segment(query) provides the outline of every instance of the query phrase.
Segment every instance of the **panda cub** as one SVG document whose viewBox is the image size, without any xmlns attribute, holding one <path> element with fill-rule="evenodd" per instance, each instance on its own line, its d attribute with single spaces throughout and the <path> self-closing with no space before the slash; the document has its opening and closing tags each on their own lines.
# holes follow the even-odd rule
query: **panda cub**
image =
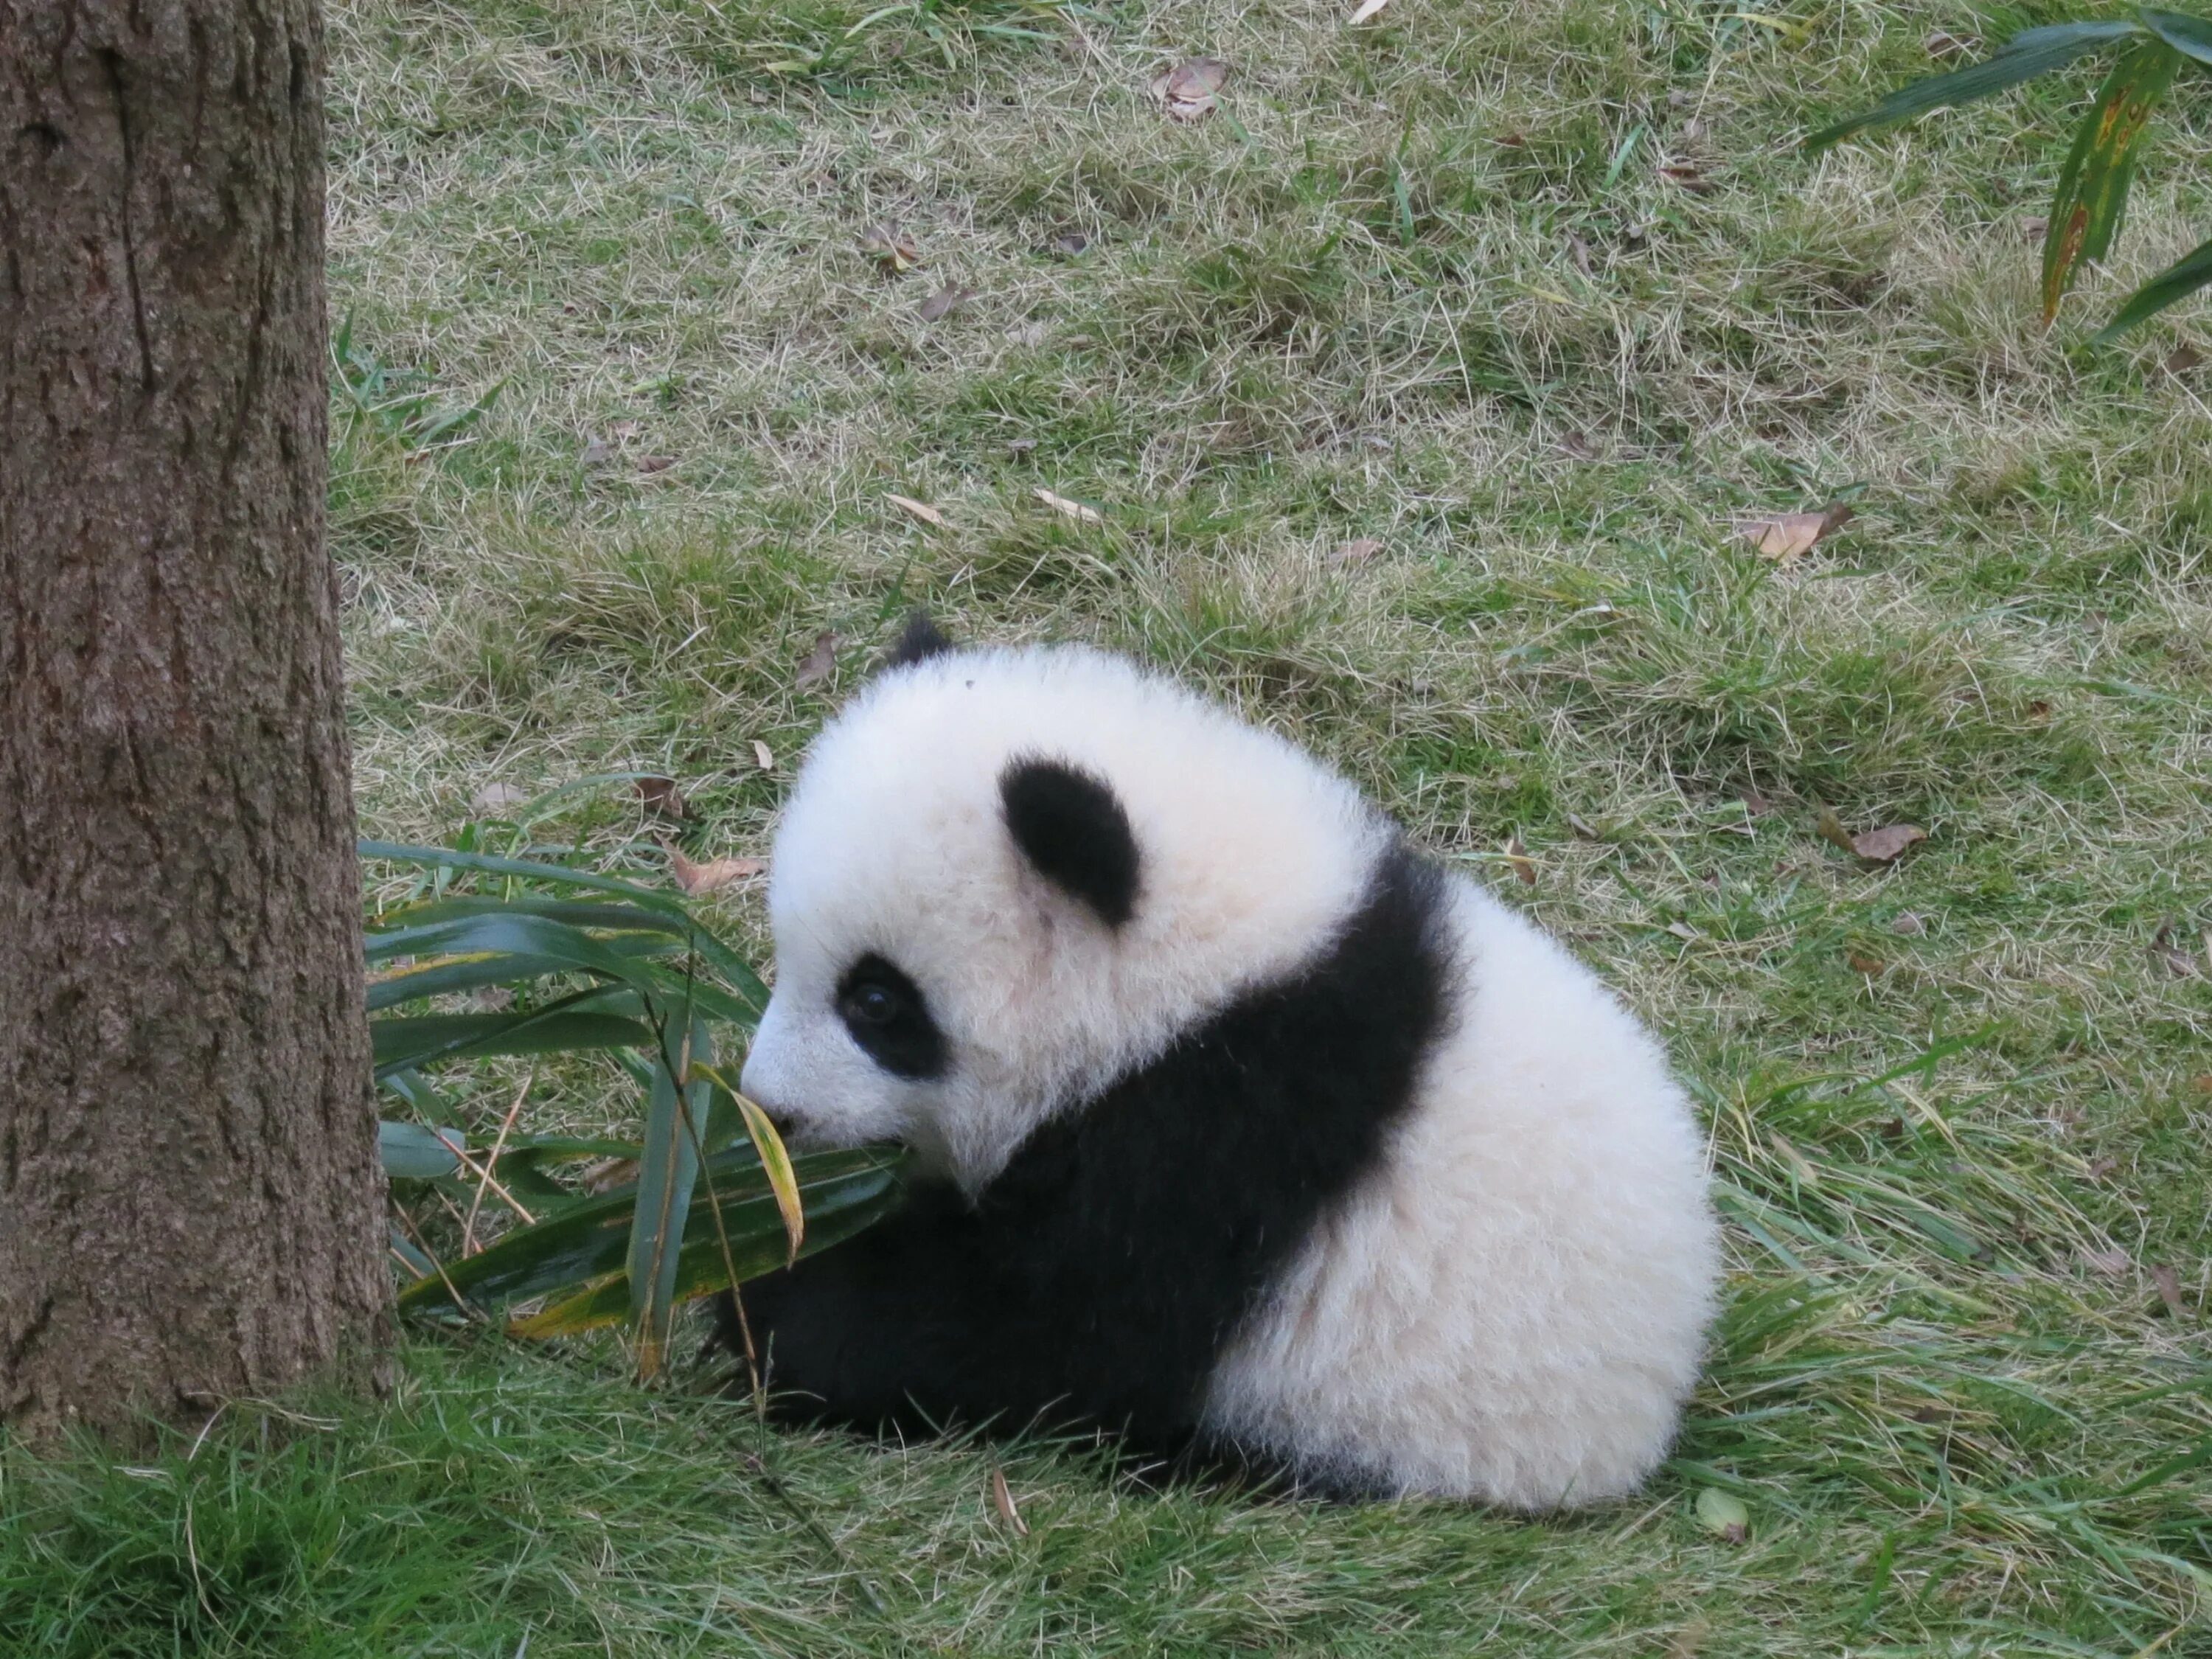
<svg viewBox="0 0 2212 1659">
<path fill-rule="evenodd" d="M 741 1080 L 803 1149 L 897 1140 L 913 1153 L 905 1206 L 855 1240 L 744 1287 L 750 1331 L 786 1410 L 866 1430 L 1092 1425 L 1151 1449 L 1245 1460 L 1333 1493 L 1437 1494 L 1528 1509 L 1600 1501 L 1632 1490 L 1665 1454 L 1698 1370 L 1717 1269 L 1700 1134 L 1658 1048 L 1584 967 L 1469 878 L 1425 860 L 1350 784 L 1291 745 L 1162 678 L 1089 648 L 955 649 L 918 618 L 884 670 L 817 738 L 775 840 L 769 892 L 775 983 Z"/>
</svg>

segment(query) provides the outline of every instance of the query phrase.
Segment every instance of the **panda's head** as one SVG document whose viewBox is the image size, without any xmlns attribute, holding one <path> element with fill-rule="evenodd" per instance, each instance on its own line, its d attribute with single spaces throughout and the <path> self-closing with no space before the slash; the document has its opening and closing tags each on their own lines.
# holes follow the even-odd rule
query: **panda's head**
<svg viewBox="0 0 2212 1659">
<path fill-rule="evenodd" d="M 776 960 L 774 994 L 744 1069 L 743 1085 L 805 1147 L 896 1139 L 972 1188 L 988 1180 L 1042 1121 L 1097 1093 L 1251 984 L 1281 975 L 1312 953 L 1356 904 L 1374 854 L 1389 832 L 1347 784 L 1287 744 L 1121 660 L 1075 647 L 955 652 L 930 633 L 911 635 L 890 665 L 819 737 L 805 761 L 774 845 L 769 899 Z"/>
</svg>

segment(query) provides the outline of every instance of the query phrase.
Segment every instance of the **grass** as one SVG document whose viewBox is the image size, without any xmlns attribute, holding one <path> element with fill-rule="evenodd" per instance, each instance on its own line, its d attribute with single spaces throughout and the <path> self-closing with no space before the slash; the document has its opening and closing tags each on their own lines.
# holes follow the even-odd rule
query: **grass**
<svg viewBox="0 0 2212 1659">
<path fill-rule="evenodd" d="M 2116 296 L 2184 251 L 2207 216 L 2205 103 L 2176 107 L 2115 266 L 2038 331 L 2032 238 L 2077 97 L 2055 84 L 1807 161 L 1793 137 L 1923 68 L 1929 29 L 2002 38 L 2029 16 L 1936 7 L 1400 0 L 1355 32 L 1332 4 L 922 5 L 878 21 L 842 0 L 343 0 L 332 10 L 333 305 L 352 322 L 334 422 L 333 538 L 346 577 L 361 807 L 374 834 L 447 840 L 495 796 L 622 769 L 682 779 L 693 854 L 760 851 L 793 759 L 915 599 L 975 637 L 1087 637 L 1151 657 L 1311 744 L 1573 943 L 1664 1033 L 1708 1111 L 1733 1256 L 1728 1312 L 1675 1461 L 1638 1501 L 1542 1523 L 1424 1504 L 1339 1509 L 1133 1488 L 1093 1457 L 1032 1444 L 1002 1454 L 1026 1536 L 994 1510 L 991 1450 L 758 1436 L 737 1406 L 623 1385 L 618 1355 L 412 1339 L 387 1409 L 242 1408 L 133 1470 L 0 1453 L 0 1649 L 62 1655 L 1334 1652 L 1706 1655 L 2212 1653 L 2212 434 L 2201 305 L 2106 353 L 2081 344 Z M 647 869 L 658 826 L 617 790 L 572 797 L 533 833 Z M 1844 501 L 1856 520 L 1786 569 L 1731 538 L 1731 518 Z M 1233 64 L 1220 116 L 1171 126 L 1145 92 L 1158 65 L 1198 52 Z M 1864 866 L 1814 833 L 1823 806 L 1854 830 L 1909 820 L 1931 834 L 1893 867 Z M 532 1117 L 586 1127 L 635 1103 L 581 1075 L 540 1079 Z M 923 268 L 888 278 L 857 247 L 886 219 L 915 237 Z M 1744 1499 L 1749 1537 L 1730 1543 L 1696 1516 L 1707 1487 Z M 757 893 L 736 890 L 719 920 L 759 946 Z M 823 629 L 837 635 L 828 680 L 794 674 Z M 935 324 L 918 307 L 947 283 L 978 292 Z M 1098 508 L 1086 526 L 1037 503 L 1041 487 Z M 884 503 L 894 490 L 943 510 L 935 531 Z M 474 1108 L 495 1123 L 514 1080 L 494 1078 Z M 1535 884 L 1496 855 L 1517 834 Z"/>
</svg>

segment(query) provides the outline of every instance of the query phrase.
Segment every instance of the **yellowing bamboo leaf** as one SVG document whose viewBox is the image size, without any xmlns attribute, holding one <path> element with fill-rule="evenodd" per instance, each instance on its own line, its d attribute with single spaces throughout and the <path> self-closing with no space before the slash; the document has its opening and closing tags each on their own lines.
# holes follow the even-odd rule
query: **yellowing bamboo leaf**
<svg viewBox="0 0 2212 1659">
<path fill-rule="evenodd" d="M 774 770 L 775 760 L 773 751 L 764 741 L 755 739 L 751 744 L 757 766 L 763 773 Z"/>
<path fill-rule="evenodd" d="M 805 1220 L 797 1178 L 788 1153 L 771 1121 L 761 1107 L 742 1093 L 714 1067 L 702 1064 L 695 1064 L 692 1069 L 725 1090 L 736 1103 L 769 1182 L 784 1224 L 788 1247 L 787 1264 L 795 1261 L 805 1239 Z"/>
<path fill-rule="evenodd" d="M 947 520 L 943 514 L 933 507 L 910 497 L 894 493 L 887 493 L 884 498 L 886 501 L 921 521 L 939 528 L 947 527 Z"/>
<path fill-rule="evenodd" d="M 1537 884 L 1538 877 L 1536 867 L 1516 831 L 1509 840 L 1504 850 L 1505 860 L 1522 885 L 1533 887 Z"/>
<path fill-rule="evenodd" d="M 885 272 L 896 276 L 921 264 L 921 257 L 914 238 L 895 223 L 886 222 L 868 228 L 860 236 L 860 251 L 876 261 Z"/>
<path fill-rule="evenodd" d="M 1069 517 L 1085 523 L 1096 524 L 1103 522 L 1103 515 L 1096 508 L 1040 487 L 1034 492 L 1036 499 L 1045 505 Z"/>
</svg>

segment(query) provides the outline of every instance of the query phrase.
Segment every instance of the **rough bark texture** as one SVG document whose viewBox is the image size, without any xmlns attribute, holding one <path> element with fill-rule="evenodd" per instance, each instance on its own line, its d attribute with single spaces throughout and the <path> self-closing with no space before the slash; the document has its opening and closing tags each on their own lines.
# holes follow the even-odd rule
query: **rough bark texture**
<svg viewBox="0 0 2212 1659">
<path fill-rule="evenodd" d="M 0 0 L 0 1420 L 30 1431 L 204 1415 L 211 1405 L 333 1367 L 371 1377 L 390 1320 L 367 1042 L 335 580 L 323 542 L 325 425 L 321 31 L 314 0 Z"/>
</svg>

